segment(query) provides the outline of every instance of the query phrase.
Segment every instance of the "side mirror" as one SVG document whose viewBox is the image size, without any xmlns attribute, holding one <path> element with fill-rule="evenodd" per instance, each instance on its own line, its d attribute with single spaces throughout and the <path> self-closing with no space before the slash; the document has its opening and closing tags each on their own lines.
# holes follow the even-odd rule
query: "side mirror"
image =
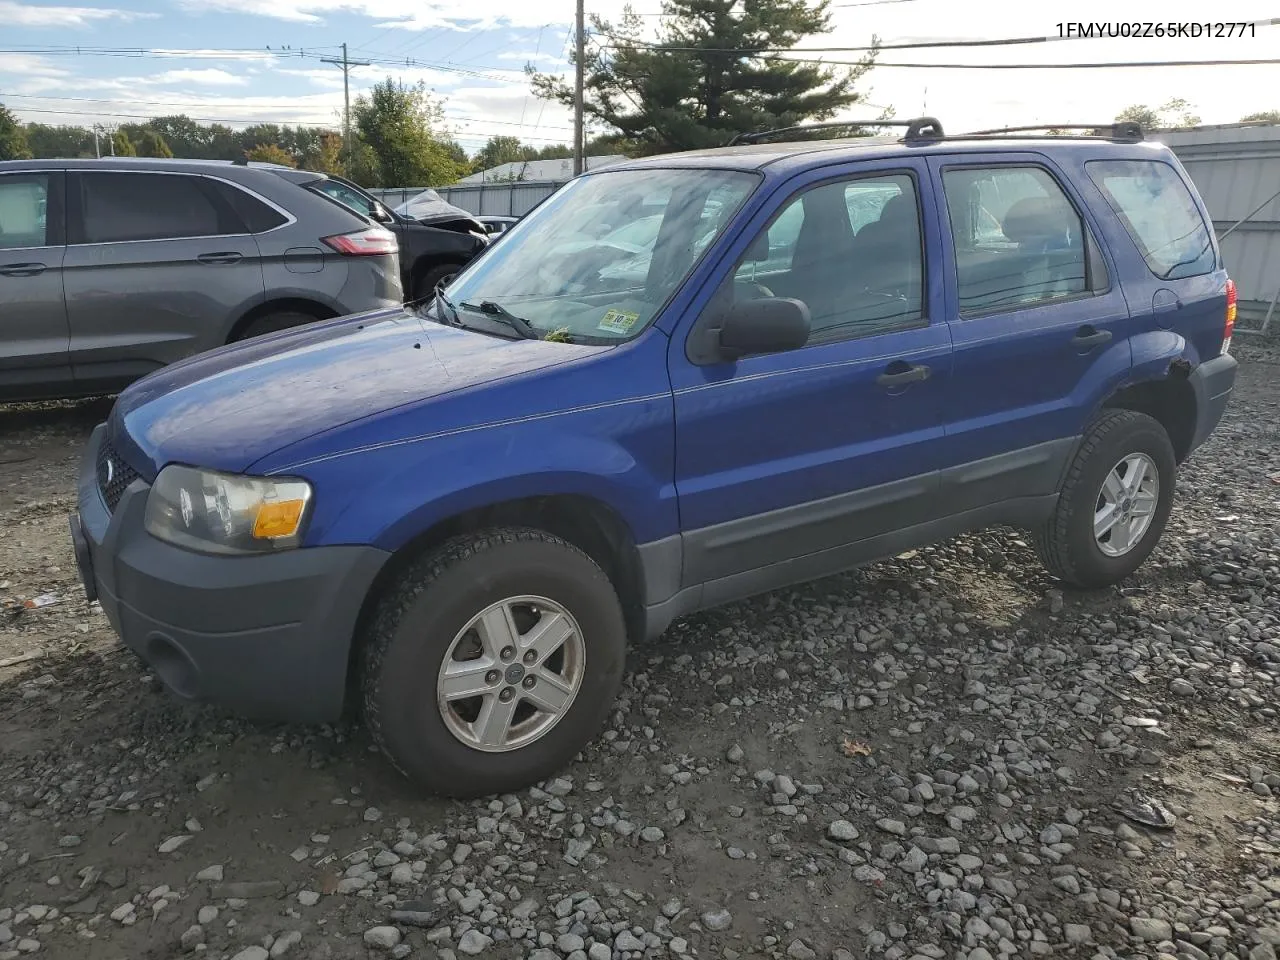
<svg viewBox="0 0 1280 960">
<path fill-rule="evenodd" d="M 372 214 L 373 219 L 380 223 L 387 224 L 394 223 L 396 219 L 393 213 L 387 208 L 381 204 L 376 204 L 373 209 Z"/>
<path fill-rule="evenodd" d="M 747 355 L 782 352 L 801 348 L 807 344 L 810 332 L 810 313 L 806 304 L 799 300 L 780 298 L 766 298 L 736 302 L 730 307 L 719 332 L 718 341 L 719 354 L 724 358 L 731 361 Z"/>
</svg>

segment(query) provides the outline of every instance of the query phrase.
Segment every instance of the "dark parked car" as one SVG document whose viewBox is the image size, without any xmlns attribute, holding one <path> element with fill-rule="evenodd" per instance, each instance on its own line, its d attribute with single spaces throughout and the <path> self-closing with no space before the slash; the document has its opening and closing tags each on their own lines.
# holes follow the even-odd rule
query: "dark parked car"
<svg viewBox="0 0 1280 960">
<path fill-rule="evenodd" d="M 619 163 L 570 181 L 439 293 L 428 310 L 397 309 L 218 350 L 129 389 L 88 443 L 71 530 L 84 582 L 122 637 L 179 696 L 292 719 L 333 720 L 355 693 L 376 743 L 417 783 L 467 796 L 513 792 L 560 770 L 601 730 L 623 678 L 628 642 L 659 634 L 678 616 L 837 572 L 975 529 L 1002 525 L 1028 530 L 1050 575 L 1082 589 L 1111 587 L 1132 575 L 1156 547 L 1169 516 L 1180 468 L 1219 424 L 1237 376 L 1230 350 L 1237 305 L 1206 208 L 1174 153 L 1127 126 L 1103 136 L 945 135 L 937 121 L 921 118 L 903 136 L 756 145 Z M 627 208 L 660 217 L 619 240 Z M 583 269 L 564 276 L 565 249 Z"/>
<path fill-rule="evenodd" d="M 485 249 L 488 243 L 488 233 L 484 225 L 465 211 L 446 205 L 446 210 L 422 211 L 422 218 L 408 216 L 390 209 L 366 190 L 343 178 L 280 168 L 281 174 L 309 189 L 321 193 L 382 224 L 394 233 L 399 241 L 402 283 L 408 299 L 418 301 L 430 296 L 437 287 L 450 281 L 468 262 Z"/>
<path fill-rule="evenodd" d="M 395 234 L 366 218 L 303 189 L 270 170 L 224 162 L 107 158 L 99 160 L 41 160 L 0 162 L 0 399 L 12 400 L 109 394 L 159 367 L 218 346 L 305 323 L 398 304 L 403 300 Z"/>
</svg>

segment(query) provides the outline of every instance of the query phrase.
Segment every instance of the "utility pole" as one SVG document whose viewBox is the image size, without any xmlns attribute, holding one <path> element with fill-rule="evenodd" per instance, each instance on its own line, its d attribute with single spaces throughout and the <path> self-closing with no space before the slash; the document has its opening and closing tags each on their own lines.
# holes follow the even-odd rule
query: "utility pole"
<svg viewBox="0 0 1280 960">
<path fill-rule="evenodd" d="M 344 77 L 343 147 L 345 157 L 349 162 L 351 143 L 349 80 L 349 72 L 352 67 L 369 65 L 369 61 L 353 61 L 349 59 L 347 45 L 344 41 L 342 45 L 342 56 L 341 60 L 334 58 L 325 58 L 320 62 L 341 67 Z"/>
<path fill-rule="evenodd" d="M 584 112 L 583 107 L 584 85 L 585 27 L 584 0 L 576 0 L 576 34 L 574 124 L 574 176 L 583 173 L 585 164 L 584 151 Z"/>
<path fill-rule="evenodd" d="M 95 148 L 95 158 L 101 158 L 99 143 L 99 126 L 95 123 L 92 128 L 93 132 Z"/>
</svg>

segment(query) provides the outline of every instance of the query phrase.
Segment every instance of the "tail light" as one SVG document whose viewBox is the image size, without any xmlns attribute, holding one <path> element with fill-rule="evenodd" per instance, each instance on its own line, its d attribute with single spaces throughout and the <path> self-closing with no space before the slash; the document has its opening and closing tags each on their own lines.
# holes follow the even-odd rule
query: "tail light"
<svg viewBox="0 0 1280 960">
<path fill-rule="evenodd" d="M 376 226 L 367 229 L 351 233 L 330 236 L 322 238 L 322 242 L 344 256 L 383 256 L 397 253 L 398 246 L 394 233 Z"/>
<path fill-rule="evenodd" d="M 1225 320 L 1221 353 L 1225 354 L 1229 352 L 1237 315 L 1237 289 L 1234 280 L 1228 279 L 1226 283 L 1226 305 Z"/>
</svg>

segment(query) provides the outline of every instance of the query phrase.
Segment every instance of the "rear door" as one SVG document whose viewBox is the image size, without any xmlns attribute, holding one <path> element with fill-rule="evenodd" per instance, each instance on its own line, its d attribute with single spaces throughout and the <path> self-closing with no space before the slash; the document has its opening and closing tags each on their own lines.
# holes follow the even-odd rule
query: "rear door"
<svg viewBox="0 0 1280 960">
<path fill-rule="evenodd" d="M 943 208 L 946 311 L 954 345 L 954 371 L 948 395 L 942 494 L 951 512 L 1051 493 L 1096 400 L 1127 376 L 1131 365 L 1129 311 L 1108 252 L 1098 241 L 1097 223 L 1066 176 L 1042 154 L 1004 154 L 931 156 L 928 165 Z"/>
<path fill-rule="evenodd" d="M 172 172 L 74 171 L 68 174 L 68 245 L 65 266 L 65 285 L 70 333 L 70 357 L 77 382 L 108 385 L 132 379 L 165 364 L 222 344 L 233 320 L 264 299 L 264 282 L 257 243 L 211 180 L 200 176 Z"/>
<path fill-rule="evenodd" d="M 58 394 L 72 381 L 68 355 L 68 325 L 63 296 L 62 271 L 64 254 L 63 173 L 59 171 L 39 172 L 0 172 L 0 396 L 32 396 L 38 393 Z"/>
</svg>

